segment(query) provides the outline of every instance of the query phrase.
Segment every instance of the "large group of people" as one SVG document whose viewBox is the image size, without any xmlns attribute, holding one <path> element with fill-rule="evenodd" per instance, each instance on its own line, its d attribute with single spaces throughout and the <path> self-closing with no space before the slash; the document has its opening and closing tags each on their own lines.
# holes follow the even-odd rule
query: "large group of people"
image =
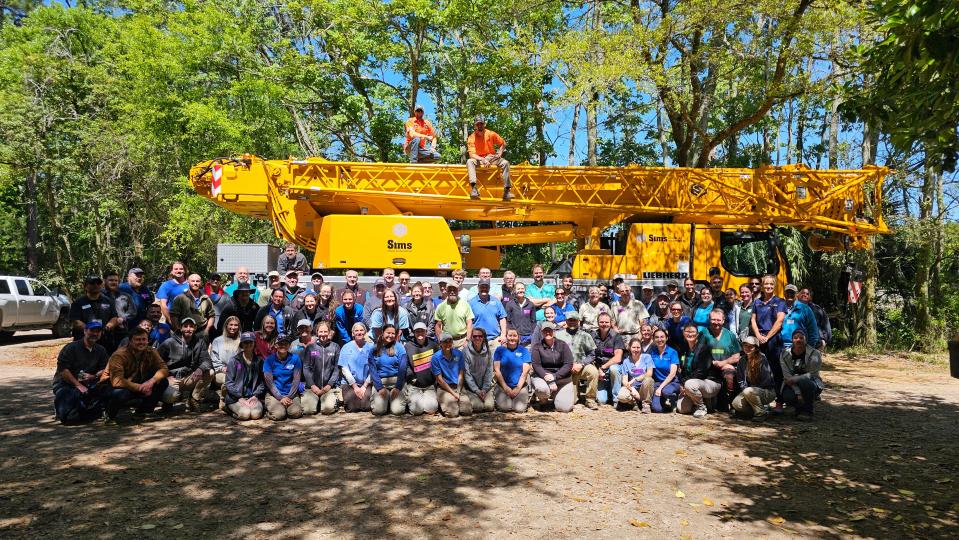
<svg viewBox="0 0 959 540">
<path fill-rule="evenodd" d="M 480 269 L 476 286 L 464 287 L 466 271 L 455 270 L 449 278 L 414 279 L 406 271 L 382 270 L 369 291 L 361 288 L 357 271 L 346 271 L 344 287 L 336 289 L 318 272 L 311 273 L 302 254 L 290 243 L 263 287 L 252 283 L 247 268 L 238 268 L 225 288 L 218 274 L 202 278 L 177 261 L 154 293 L 146 284 L 142 268 L 131 268 L 122 284 L 117 273 L 86 277 L 83 294 L 72 303 L 70 317 L 75 339 L 60 351 L 53 383 L 55 413 L 62 423 L 83 423 L 104 417 L 114 423 L 120 411 L 133 409 L 133 416 L 170 413 L 180 401 L 192 412 L 218 408 L 238 420 L 296 418 L 304 415 L 365 412 L 375 415 L 436 414 L 453 417 L 491 412 L 522 413 L 530 407 L 563 412 L 604 407 L 648 413 L 675 412 L 701 418 L 718 411 L 758 422 L 791 406 L 799 420 L 810 420 L 822 390 L 821 351 L 832 340 L 828 317 L 812 300 L 810 291 L 788 283 L 780 299 L 775 275 L 757 277 L 737 289 L 722 290 L 723 279 L 716 268 L 703 287 L 690 279 L 667 282 L 662 291 L 642 284 L 637 298 L 627 281 L 577 287 L 570 275 L 549 282 L 541 265 L 532 267 L 532 280 L 520 280 L 509 270 L 494 288 L 490 269 Z M 308 274 L 310 285 L 299 285 Z"/>
</svg>

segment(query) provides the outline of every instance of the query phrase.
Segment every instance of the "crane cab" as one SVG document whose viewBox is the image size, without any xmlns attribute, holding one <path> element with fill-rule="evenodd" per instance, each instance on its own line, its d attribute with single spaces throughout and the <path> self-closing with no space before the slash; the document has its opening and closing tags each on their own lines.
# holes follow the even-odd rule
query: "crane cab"
<svg viewBox="0 0 959 540">
<path fill-rule="evenodd" d="M 788 265 L 774 230 L 756 227 L 667 223 L 626 223 L 619 235 L 604 240 L 600 249 L 581 251 L 573 257 L 572 272 L 573 279 L 595 281 L 621 277 L 628 280 L 664 288 L 670 280 L 683 280 L 689 276 L 699 283 L 708 283 L 710 269 L 718 268 L 723 279 L 723 288 L 738 288 L 752 277 L 770 274 L 777 276 L 778 288 L 783 288 L 790 280 Z"/>
</svg>

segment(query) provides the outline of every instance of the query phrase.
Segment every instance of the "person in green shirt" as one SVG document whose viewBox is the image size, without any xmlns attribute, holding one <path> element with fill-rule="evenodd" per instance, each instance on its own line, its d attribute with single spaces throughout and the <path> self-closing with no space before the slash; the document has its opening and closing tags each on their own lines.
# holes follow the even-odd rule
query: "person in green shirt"
<svg viewBox="0 0 959 540">
<path fill-rule="evenodd" d="M 454 348 L 460 349 L 467 341 L 472 329 L 474 314 L 468 302 L 459 300 L 459 288 L 455 285 L 448 285 L 446 300 L 437 306 L 434 317 L 435 323 L 435 335 L 439 336 L 444 332 L 448 333 L 454 338 Z"/>
<path fill-rule="evenodd" d="M 574 386 L 577 390 L 581 380 L 585 380 L 587 384 L 585 400 L 587 408 L 594 410 L 598 409 L 597 395 L 599 378 L 599 371 L 594 363 L 595 357 L 596 344 L 591 334 L 580 328 L 580 317 L 578 312 L 572 311 L 567 314 L 566 321 L 567 327 L 556 332 L 556 339 L 568 343 L 573 355 L 572 380 Z"/>
</svg>

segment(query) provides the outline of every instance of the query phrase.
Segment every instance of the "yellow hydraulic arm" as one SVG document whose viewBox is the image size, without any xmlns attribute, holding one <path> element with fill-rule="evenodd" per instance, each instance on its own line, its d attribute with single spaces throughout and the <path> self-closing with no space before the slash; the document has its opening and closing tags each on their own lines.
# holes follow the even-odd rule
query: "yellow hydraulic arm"
<svg viewBox="0 0 959 540">
<path fill-rule="evenodd" d="M 190 179 L 196 192 L 233 211 L 272 220 L 279 236 L 315 251 L 324 217 L 334 215 L 434 216 L 449 220 L 539 222 L 540 226 L 457 231 L 470 234 L 475 247 L 583 239 L 595 249 L 602 229 L 623 221 L 670 221 L 674 223 L 719 224 L 749 226 L 791 226 L 806 230 L 830 231 L 846 241 L 832 242 L 832 246 L 866 247 L 870 236 L 889 232 L 881 216 L 882 183 L 888 169 L 873 166 L 860 170 L 811 170 L 802 165 L 749 169 L 710 169 L 637 167 L 545 167 L 525 165 L 513 166 L 511 173 L 515 200 L 502 202 L 502 183 L 495 167 L 479 171 L 480 200 L 470 200 L 465 165 L 335 162 L 319 158 L 268 160 L 246 155 L 203 162 L 191 168 Z M 220 180 L 214 190 L 214 177 Z"/>
</svg>

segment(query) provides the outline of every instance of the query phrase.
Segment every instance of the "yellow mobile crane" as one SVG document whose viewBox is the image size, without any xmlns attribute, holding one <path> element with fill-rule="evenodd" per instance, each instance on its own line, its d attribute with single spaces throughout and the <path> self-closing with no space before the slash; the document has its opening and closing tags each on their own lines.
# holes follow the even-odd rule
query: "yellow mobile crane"
<svg viewBox="0 0 959 540">
<path fill-rule="evenodd" d="M 879 166 L 856 170 L 812 170 L 800 165 L 751 169 L 709 169 L 638 167 L 561 167 L 521 165 L 512 167 L 514 201 L 502 202 L 502 186 L 497 169 L 483 169 L 479 173 L 480 200 L 471 200 L 464 165 L 336 162 L 319 158 L 274 160 L 244 155 L 202 162 L 191 168 L 190 180 L 197 193 L 232 211 L 271 220 L 278 236 L 315 252 L 314 268 L 380 269 L 390 267 L 430 271 L 499 266 L 499 246 L 579 240 L 579 251 L 566 266 L 576 279 L 597 280 L 618 276 L 662 286 L 666 280 L 688 277 L 705 282 L 710 268 L 722 268 L 727 288 L 744 282 L 751 276 L 770 273 L 779 275 L 781 285 L 789 280 L 787 264 L 776 242 L 776 225 L 828 232 L 829 236 L 813 236 L 813 249 L 867 248 L 872 235 L 890 232 L 881 215 L 882 182 L 888 170 Z M 448 220 L 492 222 L 492 228 L 451 230 Z M 620 224 L 618 237 L 610 240 L 602 231 Z M 496 227 L 497 222 L 540 223 L 516 227 Z"/>
</svg>

